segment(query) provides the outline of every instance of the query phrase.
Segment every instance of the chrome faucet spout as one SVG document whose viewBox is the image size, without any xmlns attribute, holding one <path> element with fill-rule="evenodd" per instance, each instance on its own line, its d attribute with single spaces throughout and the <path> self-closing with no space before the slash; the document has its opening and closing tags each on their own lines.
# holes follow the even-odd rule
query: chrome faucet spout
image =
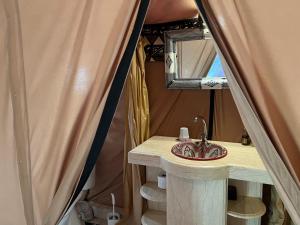
<svg viewBox="0 0 300 225">
<path fill-rule="evenodd" d="M 206 143 L 207 141 L 207 125 L 205 120 L 203 116 L 196 116 L 194 119 L 194 123 L 196 123 L 201 119 L 203 126 L 203 131 L 200 135 L 201 139 L 201 141 Z"/>
<path fill-rule="evenodd" d="M 203 133 L 201 137 L 202 141 L 205 141 L 206 143 L 207 139 L 207 127 L 206 122 L 204 118 L 202 118 L 203 128 Z"/>
</svg>

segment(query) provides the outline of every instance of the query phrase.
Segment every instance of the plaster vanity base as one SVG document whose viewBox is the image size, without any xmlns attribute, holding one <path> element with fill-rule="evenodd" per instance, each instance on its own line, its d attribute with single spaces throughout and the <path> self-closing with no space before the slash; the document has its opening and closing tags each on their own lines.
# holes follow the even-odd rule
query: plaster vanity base
<svg viewBox="0 0 300 225">
<path fill-rule="evenodd" d="M 142 196 L 148 200 L 149 212 L 152 216 L 152 222 L 150 222 L 150 215 L 146 223 L 145 216 L 142 221 L 142 225 L 228 225 L 239 225 L 260 225 L 260 216 L 264 214 L 265 208 L 261 200 L 262 183 L 272 184 L 271 180 L 263 164 L 254 147 L 246 146 L 236 143 L 214 142 L 225 147 L 228 151 L 228 155 L 222 159 L 207 161 L 196 161 L 183 159 L 176 156 L 171 153 L 171 148 L 177 143 L 176 138 L 166 137 L 152 137 L 141 145 L 130 151 L 128 157 L 129 163 L 147 166 L 147 183 L 144 188 L 141 188 Z M 228 180 L 236 182 L 235 187 L 240 182 L 245 183 L 245 190 L 237 194 L 245 194 L 256 199 L 239 198 L 256 204 L 253 214 L 251 207 L 245 207 L 245 211 L 234 211 L 237 204 L 231 204 L 229 208 L 234 212 L 228 212 L 230 216 L 229 219 L 233 216 L 240 218 L 248 222 L 242 223 L 238 223 L 227 221 L 227 213 L 228 205 L 227 194 Z M 163 191 L 157 189 L 154 184 L 157 176 L 162 170 L 166 172 L 167 178 L 167 189 Z M 251 212 L 247 216 L 247 210 Z"/>
<path fill-rule="evenodd" d="M 185 224 L 202 225 L 225 225 L 226 221 L 227 183 L 225 179 L 221 180 L 205 181 L 186 179 L 169 174 L 167 174 L 167 182 L 168 186 L 167 197 L 167 225 L 181 225 Z"/>
</svg>

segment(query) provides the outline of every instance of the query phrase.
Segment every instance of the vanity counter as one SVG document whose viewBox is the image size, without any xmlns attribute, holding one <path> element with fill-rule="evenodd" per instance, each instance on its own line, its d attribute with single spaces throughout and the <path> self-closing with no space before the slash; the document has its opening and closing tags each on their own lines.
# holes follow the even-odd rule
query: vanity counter
<svg viewBox="0 0 300 225">
<path fill-rule="evenodd" d="M 208 141 L 223 146 L 228 150 L 228 154 L 223 158 L 215 160 L 203 161 L 197 161 L 184 159 L 176 156 L 171 152 L 171 148 L 179 142 L 173 137 L 154 136 L 128 153 L 128 159 L 129 163 L 148 166 L 163 168 L 167 173 L 175 175 L 179 177 L 190 179 L 213 180 L 228 178 L 234 179 L 268 184 L 272 184 L 270 177 L 259 156 L 255 147 L 241 145 L 243 144 L 236 143 L 213 141 Z"/>
</svg>

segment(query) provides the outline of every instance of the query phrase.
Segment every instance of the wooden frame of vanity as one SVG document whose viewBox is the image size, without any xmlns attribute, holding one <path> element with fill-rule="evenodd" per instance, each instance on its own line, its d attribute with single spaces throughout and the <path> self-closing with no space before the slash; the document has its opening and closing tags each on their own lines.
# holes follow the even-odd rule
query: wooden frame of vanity
<svg viewBox="0 0 300 225">
<path fill-rule="evenodd" d="M 206 161 L 198 161 L 183 159 L 171 153 L 171 148 L 177 143 L 176 138 L 168 137 L 154 136 L 128 153 L 128 159 L 129 163 L 151 167 L 157 167 L 166 171 L 167 177 L 166 206 L 167 204 L 167 225 L 227 225 L 227 193 L 228 179 L 244 181 L 259 185 L 254 185 L 256 189 L 261 188 L 261 184 L 272 184 L 271 178 L 266 170 L 255 148 L 251 146 L 244 146 L 238 143 L 210 141 L 225 147 L 228 151 L 228 155 L 221 159 Z M 253 207 L 254 201 L 249 208 Z M 256 215 L 252 215 L 254 219 Z"/>
</svg>

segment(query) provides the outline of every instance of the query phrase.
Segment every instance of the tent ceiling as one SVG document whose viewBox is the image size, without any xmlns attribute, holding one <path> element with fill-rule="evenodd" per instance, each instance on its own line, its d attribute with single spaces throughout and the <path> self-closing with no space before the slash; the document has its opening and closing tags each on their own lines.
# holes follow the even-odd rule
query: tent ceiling
<svg viewBox="0 0 300 225">
<path fill-rule="evenodd" d="M 145 23 L 149 24 L 160 23 L 168 22 L 185 19 L 189 19 L 197 16 L 198 12 L 197 6 L 195 4 L 194 0 L 151 0 L 151 2 L 147 15 Z"/>
</svg>

